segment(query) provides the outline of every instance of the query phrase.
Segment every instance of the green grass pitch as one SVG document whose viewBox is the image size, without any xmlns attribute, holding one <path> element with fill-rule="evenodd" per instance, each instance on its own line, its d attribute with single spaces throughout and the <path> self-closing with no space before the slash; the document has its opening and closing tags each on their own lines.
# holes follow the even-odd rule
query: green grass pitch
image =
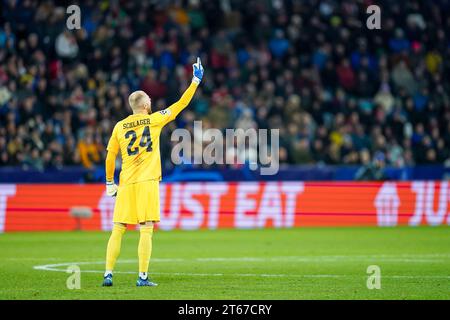
<svg viewBox="0 0 450 320">
<path fill-rule="evenodd" d="M 362 228 L 316 228 L 196 231 L 155 231 L 152 260 L 150 266 L 151 278 L 160 285 L 154 288 L 135 288 L 137 261 L 138 231 L 128 231 L 125 235 L 120 256 L 114 277 L 114 286 L 109 288 L 101 287 L 105 250 L 109 234 L 105 232 L 6 233 L 0 235 L 0 299 L 450 299 L 450 229 L 446 227 L 409 227 L 387 228 L 366 227 Z M 81 290 L 68 290 L 65 281 L 71 275 L 65 272 L 69 264 L 77 264 L 81 269 Z M 367 285 L 367 269 L 368 265 L 378 265 L 381 271 L 381 289 L 368 290 Z"/>
</svg>

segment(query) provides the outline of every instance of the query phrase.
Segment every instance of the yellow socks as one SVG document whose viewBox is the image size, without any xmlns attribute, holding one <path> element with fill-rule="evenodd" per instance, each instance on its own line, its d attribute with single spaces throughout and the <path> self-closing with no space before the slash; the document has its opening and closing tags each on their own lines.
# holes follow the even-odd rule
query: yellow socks
<svg viewBox="0 0 450 320">
<path fill-rule="evenodd" d="M 122 237 L 126 230 L 126 226 L 117 224 L 114 224 L 112 232 L 107 246 L 106 265 L 106 273 L 111 273 L 114 268 L 117 259 L 120 253 Z"/>
<path fill-rule="evenodd" d="M 146 279 L 152 250 L 152 245 L 153 225 L 140 225 L 140 236 L 138 248 L 139 266 L 139 274 L 142 279 Z M 106 269 L 105 276 L 108 274 L 112 274 L 116 261 L 120 253 L 122 237 L 126 230 L 126 226 L 114 224 L 113 228 L 108 244 L 107 248 L 106 263 Z"/>
<path fill-rule="evenodd" d="M 139 272 L 141 277 L 145 279 L 147 274 L 152 250 L 152 244 L 153 226 L 141 225 L 140 230 L 140 238 L 138 247 L 139 267 Z"/>
</svg>

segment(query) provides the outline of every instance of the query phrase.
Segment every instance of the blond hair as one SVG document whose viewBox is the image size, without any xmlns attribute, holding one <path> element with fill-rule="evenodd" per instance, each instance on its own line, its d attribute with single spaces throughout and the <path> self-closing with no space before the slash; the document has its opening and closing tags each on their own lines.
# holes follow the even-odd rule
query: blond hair
<svg viewBox="0 0 450 320">
<path fill-rule="evenodd" d="M 143 91 L 141 89 L 130 94 L 129 99 L 128 97 L 129 104 L 132 110 L 134 111 L 138 111 L 143 108 L 145 104 L 150 102 L 149 96 Z"/>
</svg>

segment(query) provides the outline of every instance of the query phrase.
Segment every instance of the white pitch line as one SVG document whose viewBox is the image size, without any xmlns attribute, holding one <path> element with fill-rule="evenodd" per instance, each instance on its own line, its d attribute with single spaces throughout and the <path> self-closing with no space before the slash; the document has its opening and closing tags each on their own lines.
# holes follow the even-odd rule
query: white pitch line
<svg viewBox="0 0 450 320">
<path fill-rule="evenodd" d="M 328 274 L 264 274 L 242 273 L 197 273 L 175 272 L 152 272 L 153 275 L 191 276 L 198 276 L 202 277 L 207 276 L 215 276 L 220 277 L 224 276 L 245 277 L 272 277 L 295 278 L 343 278 L 360 277 L 365 278 L 366 276 L 349 275 L 335 274 L 336 275 Z M 104 264 L 104 261 L 85 261 L 83 262 L 72 262 L 52 264 L 34 266 L 33 269 L 42 271 L 65 272 L 67 271 L 64 269 L 57 269 L 60 267 L 64 267 L 72 265 L 83 265 Z M 384 275 L 383 278 L 395 278 L 418 279 L 450 279 L 450 275 Z M 101 270 L 81 270 L 81 272 L 88 273 L 105 273 Z M 115 271 L 115 273 L 124 274 L 134 274 L 137 272 L 129 271 Z M 136 263 L 138 260 L 123 260 L 118 263 Z"/>
<path fill-rule="evenodd" d="M 153 258 L 151 262 L 157 262 L 168 263 L 193 261 L 196 262 L 275 262 L 285 261 L 298 262 L 304 262 L 309 263 L 314 262 L 363 261 L 375 261 L 373 260 L 388 262 L 408 262 L 425 263 L 448 262 L 450 255 L 441 254 L 443 255 L 428 254 L 430 255 L 423 254 L 425 255 L 401 255 L 401 257 L 385 255 L 357 255 L 349 256 L 341 255 L 319 256 L 295 256 L 261 257 L 215 257 L 193 258 Z M 121 263 L 133 263 L 137 261 L 133 259 L 131 260 L 120 260 Z M 95 264 L 95 261 L 86 261 L 82 264 Z M 21 260 L 21 258 L 11 258 L 15 260 Z M 32 259 L 24 258 L 23 260 L 34 260 Z M 61 260 L 59 259 L 53 259 L 49 258 L 48 260 Z M 39 261 L 44 259 L 35 259 Z"/>
</svg>

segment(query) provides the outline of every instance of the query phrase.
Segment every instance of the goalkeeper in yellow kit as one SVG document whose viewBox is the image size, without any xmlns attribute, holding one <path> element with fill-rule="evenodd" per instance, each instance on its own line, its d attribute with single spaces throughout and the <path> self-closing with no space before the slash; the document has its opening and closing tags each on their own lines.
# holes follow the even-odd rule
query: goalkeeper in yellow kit
<svg viewBox="0 0 450 320">
<path fill-rule="evenodd" d="M 113 270 L 120 251 L 122 237 L 128 224 L 140 224 L 140 238 L 138 247 L 139 271 L 137 286 L 156 286 L 157 284 L 150 281 L 147 274 L 152 248 L 153 223 L 160 221 L 159 184 L 161 177 L 161 169 L 159 143 L 160 134 L 163 127 L 177 116 L 190 102 L 203 76 L 203 68 L 198 57 L 196 62 L 193 66 L 193 79 L 189 87 L 178 101 L 166 109 L 155 113 L 151 113 L 151 99 L 144 91 L 135 91 L 129 97 L 129 103 L 133 114 L 118 122 L 114 128 L 107 147 L 106 168 L 106 187 L 108 196 L 116 196 L 113 221 L 113 229 L 107 246 L 106 263 L 106 270 L 104 275 L 103 286 L 112 286 Z M 119 187 L 114 182 L 115 159 L 120 150 L 122 160 L 122 165 Z"/>
</svg>

